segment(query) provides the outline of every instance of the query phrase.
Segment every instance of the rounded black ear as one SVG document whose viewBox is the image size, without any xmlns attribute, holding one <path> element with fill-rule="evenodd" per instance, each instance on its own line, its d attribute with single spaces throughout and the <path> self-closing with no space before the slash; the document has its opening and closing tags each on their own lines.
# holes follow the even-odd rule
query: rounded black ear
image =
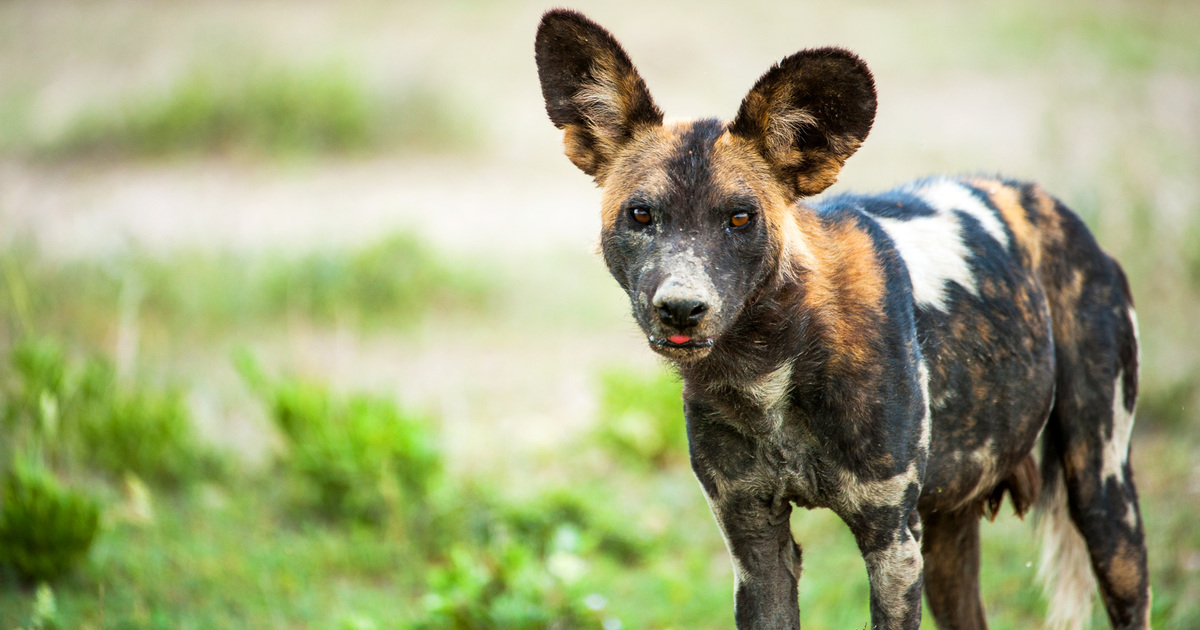
<svg viewBox="0 0 1200 630">
<path fill-rule="evenodd" d="M 755 143 L 778 177 L 798 196 L 815 195 L 833 184 L 844 162 L 856 151 L 871 129 L 876 110 L 876 95 L 873 78 L 865 63 L 854 54 L 843 49 L 830 47 L 801 51 L 782 60 L 763 75 L 743 100 L 730 131 Z"/>
<path fill-rule="evenodd" d="M 663 115 L 654 103 L 643 81 L 625 52 L 610 33 L 578 12 L 556 8 L 544 14 L 536 34 L 535 57 L 547 112 L 555 126 L 564 130 L 565 153 L 581 170 L 601 181 L 607 167 L 620 149 L 640 126 L 661 124 Z"/>
</svg>

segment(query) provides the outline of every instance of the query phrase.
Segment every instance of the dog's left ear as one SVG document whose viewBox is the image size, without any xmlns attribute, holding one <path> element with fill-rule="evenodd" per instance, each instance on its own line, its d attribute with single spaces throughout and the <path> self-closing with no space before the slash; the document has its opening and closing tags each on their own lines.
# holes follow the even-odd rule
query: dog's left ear
<svg viewBox="0 0 1200 630">
<path fill-rule="evenodd" d="M 653 101 L 643 81 L 625 52 L 610 33 L 581 14 L 570 10 L 556 9 L 545 14 L 537 31 L 535 49 L 537 67 L 548 114 L 555 126 L 564 130 L 564 151 L 575 165 L 601 183 L 615 157 L 639 128 L 662 124 L 663 115 Z"/>
<path fill-rule="evenodd" d="M 872 76 L 865 63 L 854 54 L 839 48 L 821 48 L 802 51 L 784 59 L 763 75 L 744 99 L 730 128 L 731 133 L 752 141 L 770 165 L 776 176 L 798 197 L 815 195 L 833 184 L 843 164 L 858 148 L 870 131 L 876 111 L 876 95 Z"/>
</svg>

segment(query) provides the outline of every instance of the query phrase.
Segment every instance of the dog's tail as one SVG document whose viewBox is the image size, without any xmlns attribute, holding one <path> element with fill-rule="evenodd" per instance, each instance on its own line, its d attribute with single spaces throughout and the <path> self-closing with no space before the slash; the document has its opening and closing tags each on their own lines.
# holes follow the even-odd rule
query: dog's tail
<svg viewBox="0 0 1200 630">
<path fill-rule="evenodd" d="M 1046 625 L 1047 630 L 1083 630 L 1090 619 L 1097 586 L 1084 539 L 1070 518 L 1065 484 L 1062 478 L 1061 465 L 1058 453 L 1054 453 L 1049 441 L 1044 441 L 1041 462 L 1042 484 L 1035 513 L 1038 535 L 1041 540 L 1041 549 L 1038 574 L 1049 607 Z"/>
</svg>

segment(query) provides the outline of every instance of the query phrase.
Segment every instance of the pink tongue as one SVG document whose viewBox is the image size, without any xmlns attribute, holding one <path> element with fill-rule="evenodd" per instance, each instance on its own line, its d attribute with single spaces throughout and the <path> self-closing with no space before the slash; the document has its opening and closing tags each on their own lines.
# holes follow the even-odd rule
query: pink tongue
<svg viewBox="0 0 1200 630">
<path fill-rule="evenodd" d="M 680 335 L 676 335 L 668 338 L 669 341 L 675 344 L 682 344 L 687 342 L 692 339 L 688 336 Z"/>
</svg>

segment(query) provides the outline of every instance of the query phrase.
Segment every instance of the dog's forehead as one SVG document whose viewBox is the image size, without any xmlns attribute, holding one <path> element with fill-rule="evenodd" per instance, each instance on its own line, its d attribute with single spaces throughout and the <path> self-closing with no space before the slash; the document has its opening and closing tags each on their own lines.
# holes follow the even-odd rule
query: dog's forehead
<svg viewBox="0 0 1200 630">
<path fill-rule="evenodd" d="M 621 154 L 604 184 L 605 210 L 606 219 L 613 218 L 621 206 L 634 199 L 650 203 L 685 205 L 690 208 L 702 205 L 722 203 L 730 198 L 760 196 L 767 193 L 773 182 L 767 167 L 750 142 L 729 133 L 726 123 L 713 119 L 670 122 L 641 132 Z"/>
</svg>

